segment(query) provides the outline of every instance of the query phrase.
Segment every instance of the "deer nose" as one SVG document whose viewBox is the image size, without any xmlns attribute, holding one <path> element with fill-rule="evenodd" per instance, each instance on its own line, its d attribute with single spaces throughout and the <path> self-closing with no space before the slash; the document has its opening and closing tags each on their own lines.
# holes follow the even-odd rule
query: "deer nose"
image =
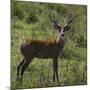
<svg viewBox="0 0 90 90">
<path fill-rule="evenodd" d="M 64 36 L 64 34 L 60 34 L 63 36 Z"/>
</svg>

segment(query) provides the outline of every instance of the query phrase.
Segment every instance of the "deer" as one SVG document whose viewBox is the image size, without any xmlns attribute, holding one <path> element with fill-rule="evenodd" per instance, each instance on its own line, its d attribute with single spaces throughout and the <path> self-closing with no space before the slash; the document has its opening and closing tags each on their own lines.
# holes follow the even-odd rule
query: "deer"
<svg viewBox="0 0 90 90">
<path fill-rule="evenodd" d="M 20 48 L 22 56 L 23 56 L 23 60 L 21 61 L 17 67 L 17 81 L 21 80 L 20 81 L 21 83 L 23 78 L 24 72 L 34 58 L 47 59 L 49 58 L 53 60 L 53 66 L 52 64 L 53 68 L 53 81 L 57 81 L 55 80 L 59 81 L 58 74 L 58 58 L 61 52 L 62 54 L 63 50 L 63 49 L 65 45 L 65 37 L 64 32 L 68 31 L 71 25 L 72 20 L 73 22 L 74 16 L 71 17 L 70 20 L 68 20 L 66 24 L 65 23 L 63 27 L 61 27 L 57 22 L 54 18 L 55 17 L 51 17 L 49 14 L 50 21 L 52 22 L 55 29 L 56 30 L 59 32 L 59 35 L 57 39 L 52 41 L 48 41 L 47 39 L 47 41 L 43 40 L 27 40 L 23 43 L 22 43 Z M 20 76 L 21 76 L 19 79 L 19 73 L 20 71 Z"/>
</svg>

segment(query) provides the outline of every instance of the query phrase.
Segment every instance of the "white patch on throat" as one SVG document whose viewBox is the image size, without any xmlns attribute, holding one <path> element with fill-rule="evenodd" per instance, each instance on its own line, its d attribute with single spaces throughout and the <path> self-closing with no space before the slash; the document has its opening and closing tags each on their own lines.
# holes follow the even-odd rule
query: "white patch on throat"
<svg viewBox="0 0 90 90">
<path fill-rule="evenodd" d="M 65 37 L 60 34 L 59 34 L 56 41 L 59 42 L 57 41 L 61 40 L 65 41 Z"/>
</svg>

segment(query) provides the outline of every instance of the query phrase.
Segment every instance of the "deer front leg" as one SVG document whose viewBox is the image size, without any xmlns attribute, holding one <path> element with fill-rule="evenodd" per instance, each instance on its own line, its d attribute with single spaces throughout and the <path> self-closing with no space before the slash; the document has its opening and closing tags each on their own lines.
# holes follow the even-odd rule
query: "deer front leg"
<svg viewBox="0 0 90 90">
<path fill-rule="evenodd" d="M 55 70 L 53 66 L 53 81 L 55 81 Z"/>
<path fill-rule="evenodd" d="M 57 81 L 59 81 L 58 78 L 58 60 L 59 59 L 55 58 L 53 60 L 53 81 L 55 81 L 55 75 L 57 79 Z"/>
<path fill-rule="evenodd" d="M 58 76 L 58 64 L 57 62 L 55 73 L 56 71 L 56 75 L 57 81 L 59 81 Z"/>
</svg>

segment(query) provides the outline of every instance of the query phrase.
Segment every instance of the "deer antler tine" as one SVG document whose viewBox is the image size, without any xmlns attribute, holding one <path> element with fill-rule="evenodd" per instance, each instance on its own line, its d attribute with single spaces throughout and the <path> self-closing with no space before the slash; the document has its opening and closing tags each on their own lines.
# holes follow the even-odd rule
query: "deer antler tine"
<svg viewBox="0 0 90 90">
<path fill-rule="evenodd" d="M 71 23 L 73 19 L 77 17 L 77 15 L 73 16 L 72 16 L 70 20 L 69 19 L 68 23 Z"/>
<path fill-rule="evenodd" d="M 64 30 L 65 31 L 69 30 L 71 22 L 74 21 L 72 20 L 78 16 L 76 14 L 75 16 L 71 16 L 70 20 L 63 26 Z"/>
<path fill-rule="evenodd" d="M 64 27 L 68 26 L 73 20 L 73 19 L 77 17 L 77 15 L 73 16 L 72 16 L 70 20 L 64 25 Z"/>
<path fill-rule="evenodd" d="M 58 30 L 62 27 L 57 23 L 57 20 L 55 20 L 54 15 L 52 17 L 50 14 L 48 15 L 50 19 L 53 23 L 54 28 Z"/>
</svg>

